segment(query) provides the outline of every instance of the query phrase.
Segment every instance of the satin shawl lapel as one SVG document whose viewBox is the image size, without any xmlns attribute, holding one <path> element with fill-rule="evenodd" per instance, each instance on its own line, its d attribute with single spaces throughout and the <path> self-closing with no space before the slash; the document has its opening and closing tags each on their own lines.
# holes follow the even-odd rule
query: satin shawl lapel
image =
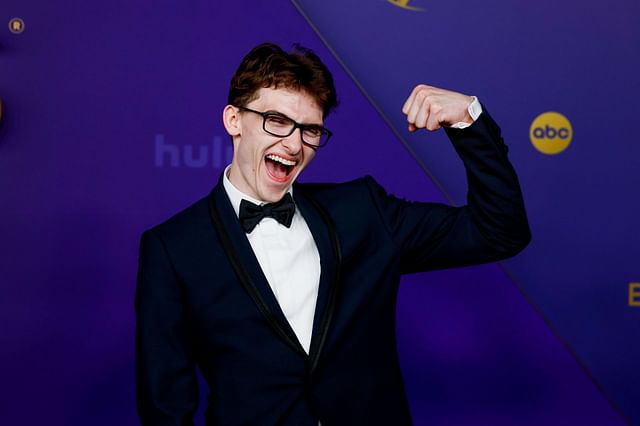
<svg viewBox="0 0 640 426">
<path fill-rule="evenodd" d="M 293 193 L 294 199 L 299 210 L 303 216 L 312 234 L 320 256 L 321 274 L 313 324 L 313 330 L 310 348 L 311 372 L 315 369 L 316 365 L 324 344 L 335 306 L 335 302 L 341 257 L 338 236 L 332 221 L 324 209 L 308 194 L 304 192 L 304 186 L 295 185 Z"/>
<path fill-rule="evenodd" d="M 295 350 L 305 356 L 306 354 L 280 307 L 252 249 L 244 231 L 241 226 L 224 188 L 221 177 L 209 197 L 209 208 L 212 221 L 224 249 L 236 273 L 240 282 L 266 319 L 276 334 Z"/>
</svg>

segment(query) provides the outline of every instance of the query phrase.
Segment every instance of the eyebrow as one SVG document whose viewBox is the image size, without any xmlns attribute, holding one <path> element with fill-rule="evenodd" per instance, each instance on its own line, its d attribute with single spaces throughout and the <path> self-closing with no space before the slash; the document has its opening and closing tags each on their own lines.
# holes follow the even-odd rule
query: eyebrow
<svg viewBox="0 0 640 426">
<path fill-rule="evenodd" d="M 291 118 L 285 114 L 276 110 L 268 110 L 263 112 L 267 113 L 279 115 L 287 119 L 304 126 L 307 127 L 315 127 L 323 129 L 324 125 L 323 124 L 313 123 L 299 123 Z"/>
</svg>

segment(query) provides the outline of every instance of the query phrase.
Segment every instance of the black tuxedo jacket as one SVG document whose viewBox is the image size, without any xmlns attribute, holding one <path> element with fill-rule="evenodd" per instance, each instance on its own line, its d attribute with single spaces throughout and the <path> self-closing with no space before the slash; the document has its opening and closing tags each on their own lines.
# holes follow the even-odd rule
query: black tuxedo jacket
<svg viewBox="0 0 640 426">
<path fill-rule="evenodd" d="M 321 258 L 321 275 L 309 356 L 302 348 L 269 287 L 220 181 L 210 195 L 158 226 L 144 233 L 142 238 L 136 298 L 137 331 L 136 341 L 138 409 L 143 425 L 190 425 L 199 400 L 195 367 L 199 367 L 211 391 L 206 416 L 209 425 L 319 425 L 410 425 L 411 421 L 398 362 L 395 329 L 395 308 L 400 274 L 488 262 L 513 256 L 528 243 L 530 236 L 520 188 L 498 128 L 486 111 L 474 124 L 465 130 L 447 129 L 447 133 L 465 166 L 468 179 L 468 205 L 458 208 L 435 203 L 408 202 L 387 194 L 370 176 L 343 184 L 295 184 L 293 196 L 313 235 Z"/>
</svg>

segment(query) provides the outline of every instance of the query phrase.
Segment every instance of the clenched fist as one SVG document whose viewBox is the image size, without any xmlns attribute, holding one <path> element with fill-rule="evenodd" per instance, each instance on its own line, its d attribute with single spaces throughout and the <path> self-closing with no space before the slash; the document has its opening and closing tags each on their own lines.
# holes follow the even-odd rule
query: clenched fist
<svg viewBox="0 0 640 426">
<path fill-rule="evenodd" d="M 413 132 L 418 129 L 425 128 L 430 131 L 434 131 L 443 127 L 449 127 L 460 122 L 470 124 L 474 121 L 468 112 L 468 108 L 474 98 L 463 94 L 426 85 L 421 84 L 415 87 L 403 106 L 402 111 L 407 117 L 409 125 L 409 131 Z"/>
</svg>

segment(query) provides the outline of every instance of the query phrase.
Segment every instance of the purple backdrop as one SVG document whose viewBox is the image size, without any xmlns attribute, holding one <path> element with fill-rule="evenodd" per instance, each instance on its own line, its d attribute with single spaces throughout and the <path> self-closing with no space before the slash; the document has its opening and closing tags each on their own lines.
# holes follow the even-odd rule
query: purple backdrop
<svg viewBox="0 0 640 426">
<path fill-rule="evenodd" d="M 221 5 L 202 0 L 179 2 L 175 0 L 96 3 L 3 0 L 0 16 L 0 97 L 4 104 L 0 133 L 0 310 L 1 424 L 101 425 L 136 424 L 133 373 L 133 298 L 139 234 L 208 192 L 229 158 L 228 141 L 220 121 L 230 77 L 244 52 L 266 39 L 287 45 L 297 41 L 315 49 L 333 70 L 342 105 L 327 123 L 337 136 L 303 175 L 303 180 L 345 180 L 371 173 L 392 193 L 415 199 L 463 202 L 464 174 L 443 135 L 405 135 L 399 108 L 414 83 L 427 82 L 478 94 L 501 124 L 526 192 L 535 238 L 532 247 L 512 262 L 405 277 L 398 304 L 398 332 L 401 359 L 415 424 L 450 425 L 624 424 L 614 404 L 638 424 L 637 373 L 630 367 L 639 346 L 633 340 L 640 310 L 626 306 L 626 281 L 640 280 L 632 238 L 638 234 L 632 212 L 638 200 L 629 198 L 638 182 L 628 172 L 638 144 L 628 145 L 631 130 L 638 84 L 632 77 L 628 49 L 640 39 L 629 23 L 638 6 L 618 1 L 606 11 L 536 4 L 536 9 L 499 3 L 438 5 L 414 0 L 426 12 L 411 12 L 382 0 L 364 5 L 345 2 L 238 1 Z M 576 129 L 573 145 L 559 157 L 546 157 L 534 151 L 527 139 L 528 126 L 535 115 L 549 109 L 564 111 Z M 24 33 L 12 34 L 6 24 L 15 16 L 25 21 Z M 601 391 L 580 364 L 584 363 L 605 391 Z M 615 246 L 624 249 L 609 256 L 604 251 Z M 615 92 L 615 102 L 605 103 L 609 91 Z"/>
<path fill-rule="evenodd" d="M 518 4 L 502 1 L 432 3 L 424 0 L 366 3 L 330 0 L 322 3 L 300 0 L 295 2 L 410 149 L 455 203 L 463 203 L 466 190 L 463 168 L 452 150 L 428 141 L 445 138 L 408 135 L 404 119 L 396 111 L 408 87 L 422 79 L 439 86 L 452 87 L 479 96 L 500 121 L 524 189 L 534 238 L 532 244 L 523 254 L 504 264 L 512 277 L 603 392 L 633 422 L 640 425 L 640 375 L 635 365 L 640 356 L 640 343 L 637 338 L 640 321 L 640 309 L 628 305 L 628 283 L 640 280 L 637 212 L 640 177 L 633 172 L 640 150 L 634 140 L 640 88 L 637 77 L 640 28 L 635 23 L 640 14 L 639 4 L 629 0 L 614 0 L 605 7 L 595 2 L 551 1 Z M 559 155 L 545 155 L 535 149 L 529 139 L 529 127 L 536 116 L 546 111 L 559 111 L 568 117 L 574 132 L 570 147 Z M 413 6 L 423 11 L 403 9 L 397 5 Z"/>
</svg>

